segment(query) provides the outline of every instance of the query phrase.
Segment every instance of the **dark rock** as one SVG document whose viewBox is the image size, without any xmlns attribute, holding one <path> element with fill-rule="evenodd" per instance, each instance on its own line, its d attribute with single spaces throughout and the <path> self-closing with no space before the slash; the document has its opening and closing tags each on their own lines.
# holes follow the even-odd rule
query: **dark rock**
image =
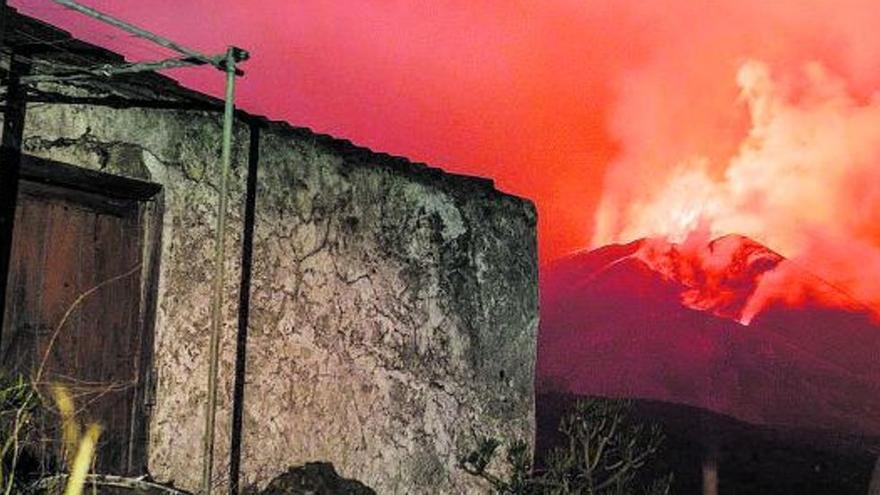
<svg viewBox="0 0 880 495">
<path fill-rule="evenodd" d="M 272 480 L 261 495 L 376 495 L 375 491 L 358 481 L 343 478 L 336 472 L 334 467 L 331 463 L 323 462 L 311 462 L 301 466 L 289 468 L 287 472 L 283 473 Z"/>
</svg>

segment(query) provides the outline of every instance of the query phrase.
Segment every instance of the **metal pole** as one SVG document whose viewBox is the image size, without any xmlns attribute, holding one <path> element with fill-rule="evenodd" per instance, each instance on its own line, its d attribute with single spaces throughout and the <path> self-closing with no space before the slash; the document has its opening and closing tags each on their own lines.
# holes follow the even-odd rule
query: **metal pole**
<svg viewBox="0 0 880 495">
<path fill-rule="evenodd" d="M 228 189 L 228 180 L 231 158 L 231 150 L 234 119 L 234 99 L 235 67 L 238 49 L 231 47 L 227 50 L 225 63 L 226 77 L 226 88 L 223 127 L 219 206 L 216 229 L 215 274 L 213 300 L 211 319 L 211 329 L 209 355 L 208 399 L 206 409 L 206 419 L 204 437 L 202 491 L 203 495 L 210 495 L 212 487 L 213 456 L 215 436 L 215 426 L 219 348 L 222 324 L 222 311 L 225 268 L 225 232 Z"/>
<path fill-rule="evenodd" d="M 222 59 L 218 57 L 209 57 L 121 20 L 70 0 L 51 0 L 55 3 L 113 26 L 198 61 L 217 67 L 227 73 L 223 128 L 219 203 L 216 232 L 215 274 L 212 304 L 208 378 L 208 398 L 206 408 L 206 420 L 204 436 L 202 492 L 206 495 L 210 495 L 212 479 L 217 395 L 217 380 L 225 272 L 225 244 L 226 212 L 228 200 L 228 179 L 231 162 L 231 152 L 234 117 L 234 92 L 235 76 L 244 74 L 235 67 L 237 62 L 247 60 L 250 55 L 244 50 L 230 46 Z M 193 61 L 164 61 L 129 64 L 116 69 L 104 66 L 85 70 L 109 76 L 115 72 L 139 72 L 144 70 L 168 68 Z M 9 99 L 14 88 L 10 87 L 7 94 Z M 53 74 L 53 80 L 64 78 Z M 0 6 L 5 5 L 5 0 L 0 0 Z M 10 115 L 6 114 L 7 126 Z M 5 167 L 0 167 L 1 174 Z"/>
<path fill-rule="evenodd" d="M 206 63 L 221 67 L 217 61 L 198 52 L 185 47 L 165 38 L 159 36 L 142 29 L 127 22 L 78 3 L 72 0 L 51 0 L 62 6 L 86 15 L 153 42 L 159 45 L 184 55 L 201 60 Z"/>
</svg>

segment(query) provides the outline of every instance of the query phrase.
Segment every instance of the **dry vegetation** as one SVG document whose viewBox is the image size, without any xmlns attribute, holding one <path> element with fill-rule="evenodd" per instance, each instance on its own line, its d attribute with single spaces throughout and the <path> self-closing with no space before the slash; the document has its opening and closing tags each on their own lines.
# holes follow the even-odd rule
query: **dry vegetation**
<svg viewBox="0 0 880 495">
<path fill-rule="evenodd" d="M 565 438 L 564 444 L 555 448 L 548 458 L 546 469 L 532 471 L 528 446 L 522 442 L 514 442 L 506 450 L 502 469 L 491 469 L 502 443 L 493 439 L 483 439 L 474 451 L 460 461 L 460 465 L 464 470 L 487 481 L 499 494 L 522 495 L 530 494 L 637 495 L 669 495 L 671 488 L 671 475 L 651 479 L 645 469 L 657 454 L 663 440 L 663 435 L 659 428 L 634 421 L 629 414 L 631 404 L 626 401 L 601 399 L 589 399 L 578 402 L 572 411 L 563 418 L 560 429 Z M 506 475 L 492 474 L 500 470 Z"/>
</svg>

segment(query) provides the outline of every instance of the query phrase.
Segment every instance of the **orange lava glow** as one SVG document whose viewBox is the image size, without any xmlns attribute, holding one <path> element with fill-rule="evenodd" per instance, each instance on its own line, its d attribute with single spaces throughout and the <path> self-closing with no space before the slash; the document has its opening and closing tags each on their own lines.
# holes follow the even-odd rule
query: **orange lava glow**
<svg viewBox="0 0 880 495">
<path fill-rule="evenodd" d="M 880 13 L 875 0 L 733 0 L 720 2 L 567 0 L 462 2 L 334 2 L 267 0 L 258 3 L 227 0 L 94 0 L 85 2 L 206 51 L 218 52 L 229 42 L 248 48 L 254 56 L 240 85 L 240 102 L 245 109 L 342 137 L 373 148 L 444 166 L 448 170 L 494 178 L 501 189 L 533 199 L 539 210 L 540 259 L 543 263 L 588 246 L 652 235 L 681 240 L 702 221 L 713 234 L 743 233 L 801 264 L 869 304 L 880 303 L 880 103 Z M 137 59 L 156 58 L 140 44 L 78 17 L 33 0 L 17 0 L 11 4 Z M 200 70 L 175 73 L 184 83 L 219 95 L 220 76 Z"/>
<path fill-rule="evenodd" d="M 836 289 L 828 294 L 843 293 L 880 313 L 880 124 L 880 94 L 861 100 L 847 89 L 846 82 L 815 61 L 804 66 L 802 73 L 787 81 L 774 78 L 767 64 L 746 60 L 737 74 L 741 100 L 749 108 L 751 126 L 734 155 L 714 168 L 710 157 L 695 155 L 676 165 L 658 182 L 648 185 L 625 184 L 631 195 L 626 204 L 615 202 L 613 187 L 597 213 L 599 229 L 594 233 L 598 244 L 653 235 L 679 242 L 701 229 L 707 231 L 706 239 L 732 233 L 745 235 L 773 248 L 790 260 L 765 273 L 758 274 L 757 292 L 762 300 L 748 312 L 753 315 L 772 300 L 796 302 L 806 289 L 792 271 L 797 264 L 805 266 Z M 838 304 L 837 298 L 825 302 Z"/>
</svg>

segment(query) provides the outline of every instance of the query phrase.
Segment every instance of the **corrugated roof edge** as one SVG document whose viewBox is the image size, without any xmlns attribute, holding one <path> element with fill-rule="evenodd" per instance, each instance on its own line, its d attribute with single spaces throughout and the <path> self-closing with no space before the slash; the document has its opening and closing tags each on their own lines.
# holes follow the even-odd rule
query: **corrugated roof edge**
<svg viewBox="0 0 880 495">
<path fill-rule="evenodd" d="M 415 162 L 405 157 L 375 151 L 369 148 L 355 144 L 349 140 L 317 132 L 307 127 L 295 126 L 286 121 L 272 119 L 237 109 L 237 115 L 241 120 L 301 139 L 311 140 L 340 156 L 352 165 L 380 166 L 404 173 L 420 180 L 428 180 L 433 184 L 450 181 L 459 187 L 464 187 L 474 192 L 489 193 L 524 203 L 533 223 L 537 217 L 532 200 L 498 190 L 492 179 L 476 176 L 449 172 L 422 162 Z M 102 47 L 75 38 L 66 30 L 19 12 L 15 8 L 7 7 L 12 19 L 8 25 L 17 29 L 28 28 L 53 35 L 55 40 L 68 38 L 78 46 L 87 49 L 89 57 L 95 58 L 96 63 L 119 63 L 125 60 L 122 55 Z M 167 92 L 181 102 L 205 105 L 222 111 L 223 103 L 221 99 L 186 87 L 168 76 L 153 72 L 147 72 L 125 78 L 131 80 L 139 78 L 149 82 L 151 87 L 160 92 Z"/>
</svg>

